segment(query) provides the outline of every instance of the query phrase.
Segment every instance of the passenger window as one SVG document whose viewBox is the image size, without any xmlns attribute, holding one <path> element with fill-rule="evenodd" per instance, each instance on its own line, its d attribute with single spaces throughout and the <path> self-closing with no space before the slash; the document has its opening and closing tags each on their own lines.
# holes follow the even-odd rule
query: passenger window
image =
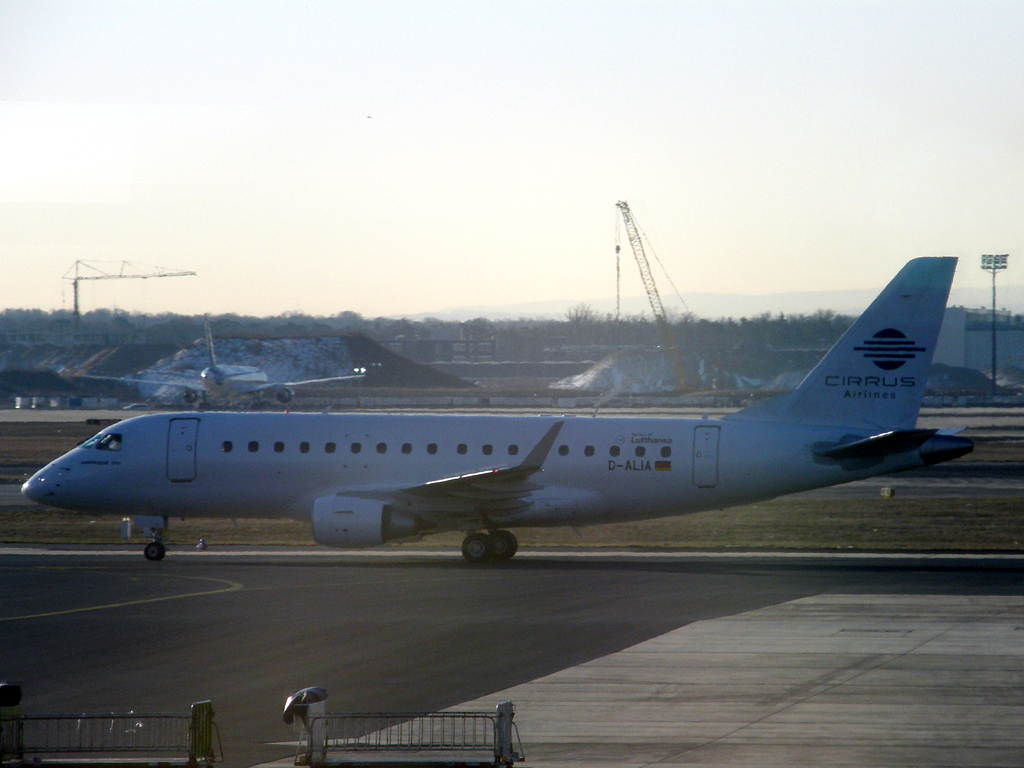
<svg viewBox="0 0 1024 768">
<path fill-rule="evenodd" d="M 333 442 L 327 442 L 324 449 L 326 453 L 331 454 L 335 452 L 336 448 L 336 444 Z"/>
<path fill-rule="evenodd" d="M 97 441 L 96 446 L 96 450 L 115 451 L 121 451 L 121 435 L 112 433 L 104 436 Z"/>
<path fill-rule="evenodd" d="M 377 444 L 376 449 L 377 453 L 381 454 L 385 454 L 387 450 L 387 445 L 382 442 Z"/>
<path fill-rule="evenodd" d="M 278 453 L 282 453 L 285 447 L 283 442 L 277 441 L 274 445 L 274 451 Z"/>
<path fill-rule="evenodd" d="M 594 446 L 587 445 L 584 450 L 584 455 L 588 457 L 592 457 L 595 452 Z"/>
<path fill-rule="evenodd" d="M 403 444 L 401 450 L 403 454 L 410 454 L 412 450 L 412 445 L 408 443 L 404 443 L 406 444 Z"/>
<path fill-rule="evenodd" d="M 558 450 L 559 456 L 567 456 L 569 453 L 569 447 L 566 445 L 561 445 Z"/>
<path fill-rule="evenodd" d="M 487 444 L 482 447 L 482 451 L 483 455 L 487 455 L 488 456 L 492 454 L 493 450 L 493 446 L 488 444 Z"/>
<path fill-rule="evenodd" d="M 620 446 L 614 445 L 610 447 L 609 453 L 611 457 L 618 457 L 620 454 Z"/>
<path fill-rule="evenodd" d="M 304 454 L 309 452 L 310 446 L 308 442 L 301 442 L 299 448 L 300 452 Z"/>
<path fill-rule="evenodd" d="M 635 449 L 635 455 L 638 457 L 643 457 L 645 454 L 645 447 L 643 446 L 637 446 Z"/>
<path fill-rule="evenodd" d="M 351 451 L 354 455 L 360 453 L 361 449 L 361 444 L 357 442 L 351 443 Z"/>
<path fill-rule="evenodd" d="M 513 444 L 508 446 L 508 455 L 514 456 L 518 454 L 519 449 L 517 445 Z"/>
<path fill-rule="evenodd" d="M 257 452 L 259 449 L 259 445 L 258 441 L 249 441 L 248 448 L 249 452 Z"/>
<path fill-rule="evenodd" d="M 465 444 L 459 444 L 457 448 L 458 454 L 462 455 L 466 454 L 468 450 L 468 446 Z"/>
<path fill-rule="evenodd" d="M 438 447 L 436 443 L 432 443 L 427 445 L 427 453 L 431 455 L 435 455 L 437 453 Z"/>
<path fill-rule="evenodd" d="M 225 453 L 229 453 L 233 450 L 233 445 L 231 441 L 224 441 L 222 444 L 222 451 Z"/>
<path fill-rule="evenodd" d="M 663 458 L 667 458 L 671 456 L 671 447 L 667 446 L 661 448 L 660 454 Z"/>
</svg>

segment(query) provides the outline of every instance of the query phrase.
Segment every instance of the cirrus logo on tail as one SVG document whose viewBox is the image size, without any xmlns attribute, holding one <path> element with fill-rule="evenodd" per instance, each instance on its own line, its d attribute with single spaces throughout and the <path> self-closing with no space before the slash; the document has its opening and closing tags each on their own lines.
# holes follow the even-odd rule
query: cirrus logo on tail
<svg viewBox="0 0 1024 768">
<path fill-rule="evenodd" d="M 895 370 L 903 366 L 906 362 L 915 358 L 919 352 L 924 352 L 926 348 L 917 346 L 914 341 L 907 338 L 905 334 L 896 329 L 887 328 L 878 332 L 872 337 L 862 342 L 862 346 L 855 346 L 854 350 L 863 353 L 864 358 L 872 361 L 874 365 L 883 370 L 890 371 Z"/>
</svg>

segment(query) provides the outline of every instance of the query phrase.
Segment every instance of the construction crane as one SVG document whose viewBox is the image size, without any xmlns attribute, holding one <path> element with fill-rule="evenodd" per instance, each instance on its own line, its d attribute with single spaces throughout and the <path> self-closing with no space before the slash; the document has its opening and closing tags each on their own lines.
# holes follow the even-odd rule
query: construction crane
<svg viewBox="0 0 1024 768">
<path fill-rule="evenodd" d="M 72 283 L 73 289 L 74 319 L 74 327 L 77 332 L 80 324 L 79 282 L 87 280 L 130 279 L 143 279 L 167 277 L 195 276 L 197 272 L 146 265 L 135 264 L 127 261 L 83 261 L 79 260 L 64 274 L 63 279 Z M 111 267 L 98 265 L 116 265 Z"/>
<path fill-rule="evenodd" d="M 643 284 L 647 293 L 661 338 L 665 354 L 675 371 L 678 381 L 678 389 L 686 388 L 686 375 L 682 360 L 656 285 L 649 263 L 644 250 L 640 233 L 627 202 L 620 201 L 615 204 L 620 209 L 630 244 L 637 262 Z M 616 245 L 616 254 L 621 249 Z"/>
</svg>

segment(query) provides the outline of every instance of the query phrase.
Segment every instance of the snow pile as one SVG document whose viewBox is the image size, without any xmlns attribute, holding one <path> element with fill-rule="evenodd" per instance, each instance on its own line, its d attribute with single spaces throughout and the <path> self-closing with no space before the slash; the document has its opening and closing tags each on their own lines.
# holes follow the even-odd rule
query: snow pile
<svg viewBox="0 0 1024 768">
<path fill-rule="evenodd" d="M 351 352 L 343 337 L 321 337 L 316 338 L 254 339 L 214 339 L 214 349 L 218 364 L 228 366 L 247 366 L 259 368 L 266 372 L 269 381 L 291 382 L 352 374 L 355 365 Z M 192 345 L 140 372 L 140 377 L 156 379 L 160 374 L 195 374 L 198 379 L 198 374 L 209 365 L 205 340 L 198 340 Z"/>
<path fill-rule="evenodd" d="M 675 391 L 678 387 L 678 379 L 662 351 L 624 350 L 612 354 L 582 373 L 562 379 L 552 384 L 552 388 L 591 391 L 612 391 L 638 393 Z"/>
<path fill-rule="evenodd" d="M 555 382 L 551 388 L 596 392 L 608 392 L 613 391 L 633 394 L 675 391 L 679 387 L 675 368 L 661 350 L 621 350 L 600 361 L 584 372 Z M 686 389 L 733 391 L 763 389 L 785 389 L 785 383 L 792 380 L 794 388 L 803 378 L 807 371 L 793 371 L 774 376 L 732 370 L 728 362 L 713 365 L 695 355 L 684 355 L 683 362 Z"/>
<path fill-rule="evenodd" d="M 785 371 L 777 375 L 762 385 L 760 389 L 773 392 L 785 392 L 795 390 L 806 377 L 809 373 L 811 369 L 802 369 Z"/>
</svg>

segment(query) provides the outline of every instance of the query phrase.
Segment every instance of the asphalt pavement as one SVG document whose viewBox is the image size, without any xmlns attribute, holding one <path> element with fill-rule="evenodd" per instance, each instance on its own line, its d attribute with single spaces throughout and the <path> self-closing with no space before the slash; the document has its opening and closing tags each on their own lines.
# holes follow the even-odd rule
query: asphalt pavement
<svg viewBox="0 0 1024 768">
<path fill-rule="evenodd" d="M 185 712 L 192 701 L 213 699 L 228 766 L 247 766 L 288 757 L 295 734 L 280 718 L 285 696 L 307 685 L 327 687 L 330 711 L 429 710 L 454 706 L 601 658 L 700 621 L 723 618 L 818 595 L 859 593 L 957 596 L 1020 595 L 1024 590 L 1020 558 L 807 558 L 604 555 L 576 557 L 532 552 L 501 567 L 472 568 L 454 554 L 393 553 L 386 557 L 336 555 L 289 557 L 257 552 L 193 553 L 155 563 L 86 548 L 50 549 L 8 547 L 0 551 L 0 677 L 23 685 L 25 711 L 33 714 L 92 711 Z"/>
</svg>

